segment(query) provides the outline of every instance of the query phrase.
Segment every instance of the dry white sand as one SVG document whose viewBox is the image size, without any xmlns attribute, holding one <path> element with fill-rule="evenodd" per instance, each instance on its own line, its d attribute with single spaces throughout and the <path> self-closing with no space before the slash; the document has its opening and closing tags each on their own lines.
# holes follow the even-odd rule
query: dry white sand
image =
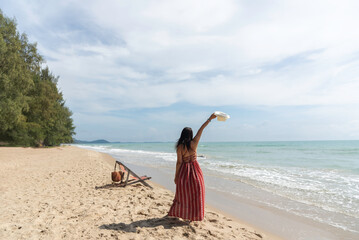
<svg viewBox="0 0 359 240">
<path fill-rule="evenodd" d="M 111 184 L 110 174 L 113 169 L 114 159 L 108 155 L 71 146 L 53 148 L 38 149 L 28 148 L 14 148 L 4 147 L 0 148 L 0 239 L 227 239 L 275 239 L 228 217 L 215 210 L 206 208 L 205 220 L 198 222 L 187 223 L 177 219 L 170 219 L 165 217 L 175 194 L 149 181 L 154 190 L 137 183 L 126 187 L 116 187 Z"/>
</svg>

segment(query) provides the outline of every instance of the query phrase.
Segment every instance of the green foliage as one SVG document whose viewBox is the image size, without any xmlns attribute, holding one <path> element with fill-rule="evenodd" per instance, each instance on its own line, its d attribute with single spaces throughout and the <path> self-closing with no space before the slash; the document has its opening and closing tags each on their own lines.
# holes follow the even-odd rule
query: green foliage
<svg viewBox="0 0 359 240">
<path fill-rule="evenodd" d="M 21 35 L 17 32 L 15 21 L 4 16 L 0 9 L 0 142 L 3 141 L 16 145 L 31 146 L 52 146 L 73 141 L 72 136 L 74 132 L 73 122 L 71 118 L 72 113 L 65 105 L 62 93 L 58 91 L 57 84 L 58 78 L 51 73 L 48 68 L 40 68 L 43 61 L 42 57 L 37 52 L 36 44 L 29 43 L 26 34 Z"/>
</svg>

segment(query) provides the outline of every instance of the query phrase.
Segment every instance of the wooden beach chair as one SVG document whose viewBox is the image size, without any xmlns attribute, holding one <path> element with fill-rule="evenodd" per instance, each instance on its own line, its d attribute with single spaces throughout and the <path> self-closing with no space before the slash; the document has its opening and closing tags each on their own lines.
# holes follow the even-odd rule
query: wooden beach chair
<svg viewBox="0 0 359 240">
<path fill-rule="evenodd" d="M 122 178 L 120 185 L 121 183 L 121 186 L 125 187 L 128 185 L 129 185 L 137 183 L 141 183 L 146 186 L 152 188 L 152 186 L 151 186 L 147 183 L 144 181 L 151 179 L 151 177 L 144 176 L 140 177 L 130 169 L 121 162 L 120 161 L 116 161 L 115 165 L 118 164 L 120 169 L 125 173 L 126 177 L 126 178 L 124 181 Z"/>
</svg>

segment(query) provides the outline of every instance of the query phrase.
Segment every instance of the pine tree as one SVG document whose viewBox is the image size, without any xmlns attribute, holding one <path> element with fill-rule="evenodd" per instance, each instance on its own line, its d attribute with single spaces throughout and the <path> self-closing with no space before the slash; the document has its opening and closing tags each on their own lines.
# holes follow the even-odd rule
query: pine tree
<svg viewBox="0 0 359 240">
<path fill-rule="evenodd" d="M 57 89 L 57 82 L 59 78 L 51 74 L 48 68 L 40 68 L 44 60 L 37 51 L 36 44 L 29 43 L 26 35 L 17 33 L 15 21 L 4 16 L 0 9 L 0 141 L 8 142 L 14 145 L 33 146 L 39 146 L 46 145 L 51 146 L 73 141 L 72 136 L 74 132 L 73 122 L 71 118 L 72 113 L 65 105 L 62 93 Z"/>
</svg>

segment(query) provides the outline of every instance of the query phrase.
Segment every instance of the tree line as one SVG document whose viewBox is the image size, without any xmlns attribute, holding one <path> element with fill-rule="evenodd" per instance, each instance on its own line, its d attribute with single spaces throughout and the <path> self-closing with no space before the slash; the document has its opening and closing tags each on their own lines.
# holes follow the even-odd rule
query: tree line
<svg viewBox="0 0 359 240">
<path fill-rule="evenodd" d="M 47 67 L 43 67 L 44 59 L 38 52 L 36 43 L 29 43 L 26 33 L 20 34 L 16 28 L 17 26 L 15 20 L 6 17 L 0 9 L 0 142 L 12 145 L 29 146 L 54 146 L 63 143 L 69 143 L 73 141 L 74 128 L 71 111 L 65 105 L 65 101 L 62 94 L 58 89 L 57 84 L 59 77 L 53 75 Z"/>
</svg>

